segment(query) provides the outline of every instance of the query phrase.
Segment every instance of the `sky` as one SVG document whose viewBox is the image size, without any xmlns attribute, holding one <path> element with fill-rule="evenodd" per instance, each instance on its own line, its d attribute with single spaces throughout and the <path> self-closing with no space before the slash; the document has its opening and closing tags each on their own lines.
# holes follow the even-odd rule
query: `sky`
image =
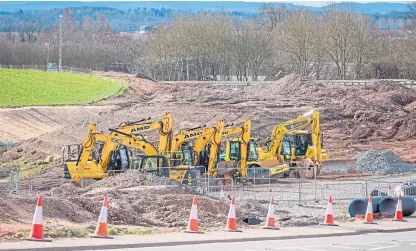
<svg viewBox="0 0 416 251">
<path fill-rule="evenodd" d="M 359 3 L 382 2 L 387 2 L 392 3 L 390 2 L 404 3 L 408 3 L 411 1 L 407 1 L 385 0 L 387 1 L 379 0 L 375 0 L 357 1 L 351 0 L 331 1 L 327 1 L 305 0 L 297 1 L 283 0 L 224 0 L 227 1 L 233 1 L 256 2 L 283 2 L 292 3 L 296 5 L 311 6 L 319 7 L 322 6 L 327 5 L 334 2 L 355 2 Z M 130 1 L 134 1 L 138 2 L 143 1 L 223 1 L 221 0 L 89 0 L 85 1 L 79 0 L 75 0 L 73 1 L 88 2 L 101 1 L 99 2 L 108 1 L 114 2 L 121 1 L 125 2 Z M 49 1 L 69 1 L 67 0 L 46 0 Z M 7 0 L 4 2 L 11 1 L 23 1 L 21 0 Z M 40 0 L 25 0 L 28 1 L 34 1 L 38 2 Z M 0 1 L 4 1 L 5 0 L 0 0 Z"/>
</svg>

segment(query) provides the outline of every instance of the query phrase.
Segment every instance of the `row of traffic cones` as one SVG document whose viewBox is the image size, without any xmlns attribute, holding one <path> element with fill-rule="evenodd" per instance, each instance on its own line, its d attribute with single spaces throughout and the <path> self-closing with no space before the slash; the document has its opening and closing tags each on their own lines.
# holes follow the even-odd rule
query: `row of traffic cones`
<svg viewBox="0 0 416 251">
<path fill-rule="evenodd" d="M 187 228 L 184 232 L 187 233 L 204 233 L 199 231 L 199 223 L 197 212 L 197 196 L 194 196 Z M 237 229 L 237 222 L 235 204 L 236 198 L 232 197 L 229 211 L 227 219 L 226 226 L 222 231 L 233 232 L 243 232 Z M 271 198 L 269 206 L 268 213 L 266 221 L 266 225 L 263 229 L 270 229 L 276 230 L 280 229 L 276 226 L 274 214 L 274 200 L 275 199 Z M 225 201 L 224 200 L 223 192 L 221 192 L 220 199 L 221 201 Z"/>
<path fill-rule="evenodd" d="M 324 223 L 321 225 L 338 226 L 334 222 L 333 212 L 332 207 L 332 197 L 330 196 L 327 207 L 327 209 Z M 376 224 L 374 221 L 372 203 L 372 197 L 370 194 L 368 201 L 365 217 L 363 223 L 366 224 Z M 403 218 L 402 200 L 402 196 L 400 195 L 399 194 L 398 201 L 396 206 L 396 210 L 395 215 L 393 221 L 397 221 L 406 222 Z"/>
<path fill-rule="evenodd" d="M 42 207 L 42 197 L 39 195 L 37 202 L 31 230 L 29 238 L 25 238 L 25 240 L 38 241 L 51 241 L 44 238 Z M 109 202 L 107 197 L 105 197 L 103 203 L 96 228 L 95 233 L 89 236 L 96 238 L 113 238 L 108 235 L 107 226 L 108 210 Z M 192 233 L 203 233 L 199 231 L 199 226 L 197 208 L 197 196 L 194 196 L 187 229 L 183 232 Z M 232 197 L 226 225 L 224 231 L 235 232 L 242 232 L 237 229 L 237 224 L 235 204 L 235 197 Z M 271 229 L 276 230 L 280 229 L 276 225 L 274 214 L 274 204 L 275 204 L 273 196 L 270 201 L 266 222 L 264 229 Z M 332 196 L 330 196 L 327 207 L 325 219 L 323 225 L 337 226 L 334 222 L 332 200 Z M 373 217 L 372 202 L 372 197 L 370 194 L 369 198 L 364 223 L 367 224 L 376 224 Z M 394 221 L 398 221 L 407 222 L 403 219 L 402 202 L 402 196 L 399 194 Z M 224 195 L 222 190 L 220 200 L 224 201 Z"/>
</svg>

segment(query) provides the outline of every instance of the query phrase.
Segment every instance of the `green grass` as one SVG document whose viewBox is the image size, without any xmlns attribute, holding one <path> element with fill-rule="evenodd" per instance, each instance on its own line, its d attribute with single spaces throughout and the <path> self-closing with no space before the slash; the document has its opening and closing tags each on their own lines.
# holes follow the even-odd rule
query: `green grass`
<svg viewBox="0 0 416 251">
<path fill-rule="evenodd" d="M 86 104 L 91 102 L 100 100 L 104 97 L 114 96 L 118 96 L 122 94 L 126 86 L 115 83 L 110 80 L 104 79 L 94 76 L 62 72 L 45 72 L 33 70 L 0 69 L 0 106 L 47 105 L 80 104 Z"/>
</svg>

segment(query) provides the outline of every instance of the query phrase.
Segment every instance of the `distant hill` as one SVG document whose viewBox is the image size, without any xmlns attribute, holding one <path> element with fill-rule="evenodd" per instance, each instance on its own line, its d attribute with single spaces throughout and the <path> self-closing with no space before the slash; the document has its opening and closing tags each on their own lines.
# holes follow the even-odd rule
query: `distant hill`
<svg viewBox="0 0 416 251">
<path fill-rule="evenodd" d="M 196 11 L 205 10 L 210 11 L 223 10 L 227 12 L 232 12 L 232 11 L 248 13 L 256 12 L 263 2 L 254 2 L 232 1 L 224 2 L 204 1 L 200 2 L 194 1 L 154 1 L 132 2 L 88 2 L 50 1 L 38 2 L 34 1 L 24 2 L 4 2 L 0 2 L 0 10 L 4 12 L 15 12 L 19 10 L 27 10 L 34 9 L 38 10 L 61 9 L 71 7 L 82 7 L 86 6 L 95 7 L 108 7 L 128 11 L 128 9 L 145 8 L 185 10 Z M 369 14 L 387 14 L 392 11 L 400 12 L 404 12 L 408 11 L 408 7 L 406 3 L 398 3 L 378 2 L 368 3 L 345 2 L 341 3 L 336 3 L 337 6 L 349 8 L 355 12 Z M 284 3 L 274 2 L 275 5 L 283 4 L 289 9 L 306 9 L 314 11 L 321 11 L 326 9 L 326 6 L 320 7 L 305 6 L 289 3 Z"/>
<path fill-rule="evenodd" d="M 241 19 L 249 19 L 254 18 L 263 2 L 186 2 L 182 1 L 176 2 L 166 1 L 148 2 L 64 2 L 0 2 L 0 32 L 10 29 L 10 24 L 14 24 L 14 29 L 24 22 L 28 19 L 34 19 L 41 24 L 43 30 L 47 30 L 52 26 L 58 24 L 59 15 L 68 8 L 76 23 L 81 23 L 89 18 L 96 19 L 98 14 L 106 18 L 111 28 L 115 31 L 138 31 L 140 26 L 147 25 L 157 25 L 163 22 L 172 20 L 174 17 L 183 13 L 195 13 L 199 11 L 210 11 L 212 12 L 220 10 L 228 13 L 231 17 Z M 387 30 L 398 30 L 405 26 L 408 20 L 408 4 L 398 3 L 363 3 L 343 2 L 345 3 L 336 3 L 335 6 L 349 9 L 357 13 L 364 13 L 372 16 L 376 24 L 376 29 Z M 317 7 L 297 5 L 290 3 L 273 3 L 277 5 L 283 4 L 289 10 L 304 9 L 316 12 L 326 11 L 328 6 Z"/>
</svg>

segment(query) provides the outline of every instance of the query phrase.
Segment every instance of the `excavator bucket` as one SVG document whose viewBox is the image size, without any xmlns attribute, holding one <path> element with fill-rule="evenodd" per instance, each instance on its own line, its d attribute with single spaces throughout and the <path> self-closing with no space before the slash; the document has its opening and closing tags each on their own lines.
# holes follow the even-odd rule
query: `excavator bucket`
<svg viewBox="0 0 416 251">
<path fill-rule="evenodd" d="M 321 173 L 320 171 L 321 176 L 331 176 L 335 175 L 346 176 L 356 175 L 355 163 L 355 159 L 334 158 L 330 158 L 323 161 L 323 166 L 321 169 Z"/>
</svg>

